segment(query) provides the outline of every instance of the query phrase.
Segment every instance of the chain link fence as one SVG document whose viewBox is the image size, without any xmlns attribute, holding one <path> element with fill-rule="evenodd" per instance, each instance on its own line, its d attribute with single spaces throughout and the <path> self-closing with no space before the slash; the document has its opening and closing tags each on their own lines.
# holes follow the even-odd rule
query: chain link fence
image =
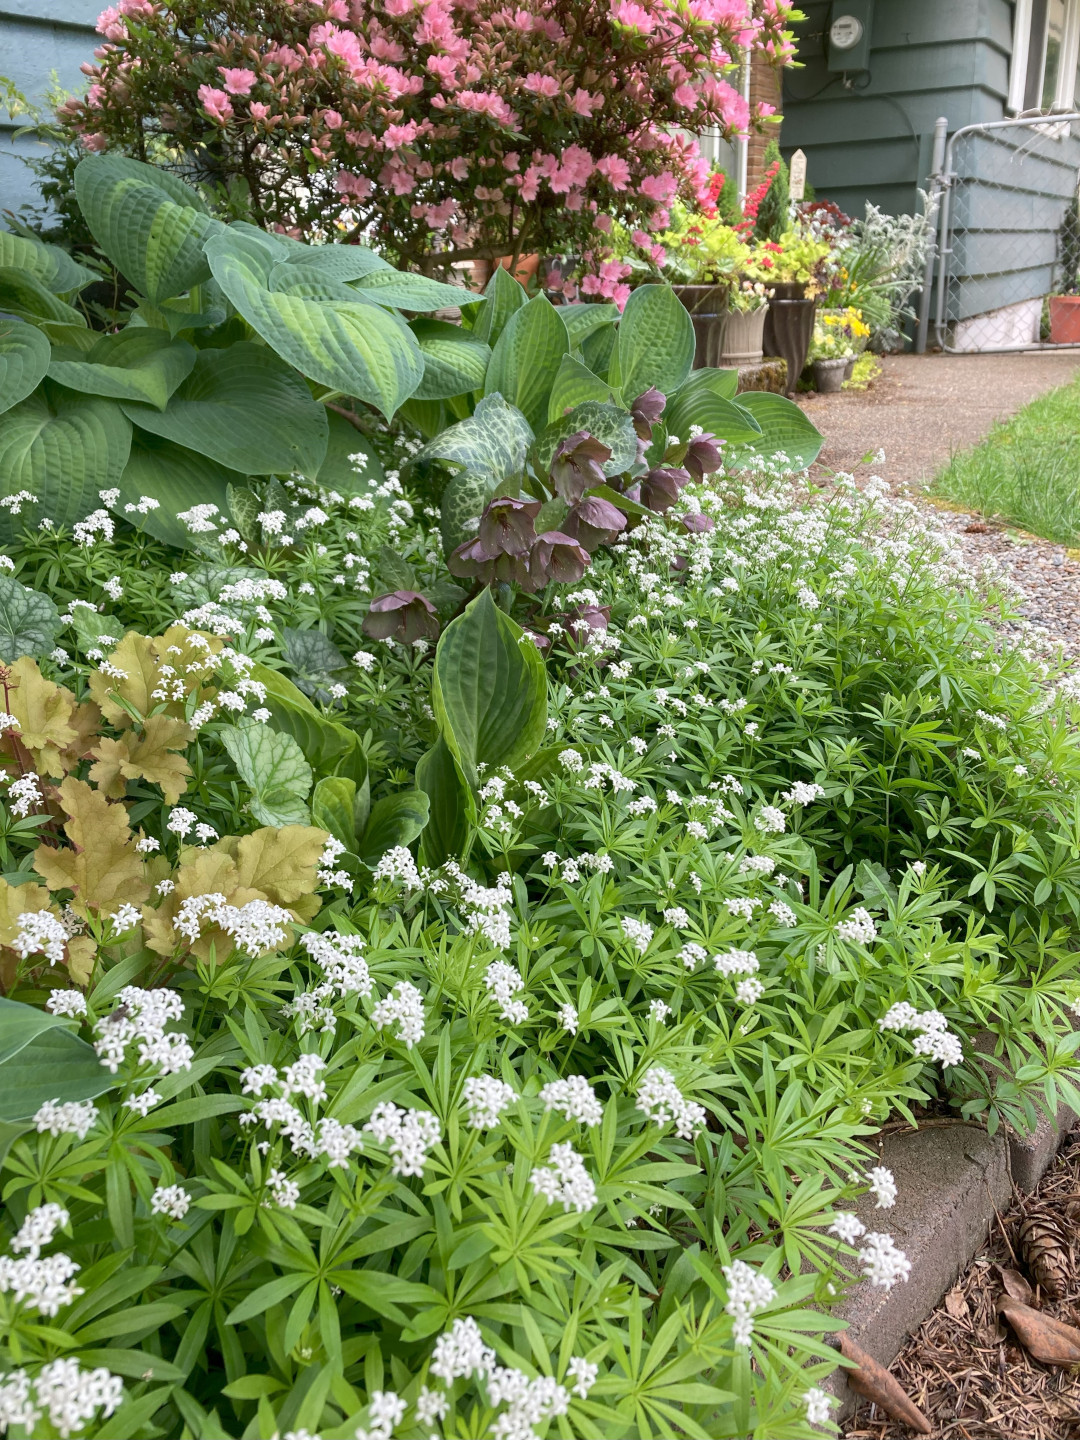
<svg viewBox="0 0 1080 1440">
<path fill-rule="evenodd" d="M 1071 281 L 1063 277 L 1061 231 L 1066 215 L 1076 203 L 1080 173 L 1080 112 L 971 125 L 954 132 L 947 143 L 940 182 L 939 241 L 935 297 L 936 342 L 951 353 L 1019 350 L 1051 345 L 1044 310 L 1044 298 Z"/>
</svg>

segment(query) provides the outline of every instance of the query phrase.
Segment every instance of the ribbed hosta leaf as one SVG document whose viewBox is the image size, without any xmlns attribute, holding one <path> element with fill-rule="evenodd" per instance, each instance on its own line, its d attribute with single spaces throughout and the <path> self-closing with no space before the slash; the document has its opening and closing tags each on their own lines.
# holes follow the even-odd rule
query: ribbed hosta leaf
<svg viewBox="0 0 1080 1440">
<path fill-rule="evenodd" d="M 31 274 L 53 293 L 60 295 L 75 293 L 97 278 L 93 271 L 77 263 L 59 246 L 47 244 L 5 231 L 0 231 L 0 266 L 21 269 Z"/>
<path fill-rule="evenodd" d="M 8 410 L 32 393 L 47 371 L 50 358 L 50 344 L 44 333 L 32 325 L 21 320 L 0 319 L 0 413 Z"/>
<path fill-rule="evenodd" d="M 277 354 L 305 375 L 341 393 L 364 399 L 389 418 L 417 387 L 423 375 L 423 360 L 418 344 L 401 317 L 356 294 L 353 301 L 322 300 L 273 289 L 270 283 L 275 261 L 265 246 L 247 236 L 226 232 L 207 243 L 206 252 L 215 277 L 238 311 Z"/>
<path fill-rule="evenodd" d="M 548 407 L 548 421 L 553 422 L 563 415 L 566 410 L 588 401 L 607 402 L 611 400 L 611 388 L 583 364 L 567 353 L 562 358 L 549 398 Z"/>
<path fill-rule="evenodd" d="M 6 413 L 0 425 L 0 495 L 29 491 L 39 503 L 35 515 L 47 516 L 56 525 L 69 525 L 100 505 L 99 490 L 118 486 L 128 459 L 132 428 L 116 403 L 102 398 L 79 396 L 45 380 L 33 394 Z M 6 510 L 0 520 L 0 538 L 18 531 L 26 517 L 11 517 Z"/>
<path fill-rule="evenodd" d="M 669 285 L 652 284 L 641 286 L 631 294 L 620 322 L 609 374 L 612 384 L 621 388 L 623 398 L 628 404 L 651 387 L 669 396 L 687 379 L 693 363 L 696 341 L 690 316 Z"/>
<path fill-rule="evenodd" d="M 136 429 L 133 434 L 130 454 L 119 485 L 121 493 L 116 509 L 122 514 L 126 504 L 137 505 L 145 497 L 159 500 L 159 507 L 143 516 L 128 514 L 128 518 L 155 538 L 179 547 L 192 546 L 194 537 L 177 515 L 197 504 L 216 504 L 224 514 L 227 506 L 227 489 L 230 483 L 238 483 L 242 478 L 199 453 Z"/>
<path fill-rule="evenodd" d="M 742 451 L 725 457 L 729 464 L 740 465 L 753 462 L 753 455 L 783 454 L 797 466 L 810 466 L 819 455 L 825 439 L 799 407 L 785 397 L 765 392 L 750 392 L 739 397 L 739 407 L 748 412 L 761 428 L 761 435 L 750 442 Z"/>
<path fill-rule="evenodd" d="M 75 168 L 75 191 L 87 223 L 99 246 L 118 269 L 154 304 L 187 290 L 209 274 L 203 251 L 206 238 L 223 227 L 208 215 L 199 196 L 179 179 L 153 166 L 114 153 L 87 157 Z"/>
<path fill-rule="evenodd" d="M 411 327 L 424 355 L 424 376 L 414 395 L 417 400 L 438 400 L 482 389 L 491 353 L 489 345 L 473 338 L 470 332 L 456 325 L 429 319 L 413 320 Z"/>
<path fill-rule="evenodd" d="M 569 335 L 558 310 L 544 295 L 539 295 L 512 315 L 494 347 L 485 380 L 485 394 L 498 393 L 521 411 L 532 428 L 540 429 L 547 420 L 549 398 L 563 357 L 570 349 Z"/>
<path fill-rule="evenodd" d="M 421 274 L 405 273 L 389 269 L 371 272 L 355 283 L 352 288 L 358 290 L 383 304 L 413 311 L 428 311 L 481 303 L 483 297 L 458 286 L 452 286 Z"/>
<path fill-rule="evenodd" d="M 193 450 L 241 474 L 300 473 L 314 478 L 327 451 L 326 409 L 315 401 L 303 380 L 266 347 L 242 341 L 227 348 L 201 350 L 190 374 L 161 412 L 142 405 L 126 404 L 125 413 L 140 428 Z"/>
<path fill-rule="evenodd" d="M 30 272 L 12 267 L 1 267 L 0 272 L 0 311 L 7 316 L 14 316 L 49 330 L 56 326 L 86 328 L 86 323 L 82 314 L 57 296 Z"/>
<path fill-rule="evenodd" d="M 497 265 L 483 293 L 484 303 L 476 312 L 472 332 L 475 338 L 494 346 L 512 315 L 527 303 L 528 297 L 522 285 L 511 276 L 506 268 Z"/>
<path fill-rule="evenodd" d="M 476 784 L 478 764 L 484 763 L 487 774 L 505 765 L 512 769 L 541 746 L 547 729 L 547 683 L 544 662 L 535 646 L 523 637 L 523 630 L 495 604 L 487 588 L 445 630 L 437 648 L 432 695 L 436 717 L 445 742 L 472 786 Z"/>
<path fill-rule="evenodd" d="M 135 325 L 117 335 L 103 336 L 87 354 L 85 360 L 54 360 L 49 367 L 49 378 L 66 387 L 82 393 L 146 403 L 163 410 L 170 396 L 192 370 L 198 352 L 184 341 L 173 341 L 165 331 Z"/>
</svg>

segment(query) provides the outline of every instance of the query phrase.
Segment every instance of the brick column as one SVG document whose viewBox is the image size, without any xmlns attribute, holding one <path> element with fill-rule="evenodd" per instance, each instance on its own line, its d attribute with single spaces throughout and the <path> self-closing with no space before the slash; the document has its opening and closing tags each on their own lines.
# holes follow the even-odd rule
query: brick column
<svg viewBox="0 0 1080 1440">
<path fill-rule="evenodd" d="M 773 105 L 779 114 L 781 107 L 781 70 L 769 63 L 758 51 L 751 57 L 750 90 L 750 103 L 752 113 L 759 103 L 764 102 Z M 749 192 L 762 180 L 765 168 L 763 161 L 766 145 L 770 139 L 780 140 L 780 124 L 770 124 L 764 133 L 751 132 L 748 149 L 747 188 Z"/>
</svg>

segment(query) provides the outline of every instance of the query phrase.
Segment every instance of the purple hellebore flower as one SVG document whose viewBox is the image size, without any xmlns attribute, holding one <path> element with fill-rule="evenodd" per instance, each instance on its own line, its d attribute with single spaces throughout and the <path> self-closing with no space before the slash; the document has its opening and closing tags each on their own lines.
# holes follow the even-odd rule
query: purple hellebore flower
<svg viewBox="0 0 1080 1440">
<path fill-rule="evenodd" d="M 525 556 L 503 552 L 492 554 L 484 545 L 483 541 L 478 537 L 459 545 L 449 556 L 447 562 L 450 572 L 460 578 L 477 578 L 488 584 L 495 582 L 512 583 L 527 587 L 529 578 Z"/>
<path fill-rule="evenodd" d="M 531 586 L 536 591 L 551 580 L 560 583 L 571 583 L 579 581 L 591 562 L 587 551 L 571 537 L 559 531 L 548 531 L 541 534 L 533 545 L 529 559 L 529 574 Z"/>
<path fill-rule="evenodd" d="M 681 525 L 689 532 L 696 534 L 711 532 L 716 526 L 712 518 L 699 512 L 680 516 Z"/>
<path fill-rule="evenodd" d="M 480 521 L 478 538 L 489 559 L 502 554 L 522 556 L 527 554 L 535 539 L 534 521 L 541 508 L 541 501 L 497 497 L 486 506 Z"/>
<path fill-rule="evenodd" d="M 580 500 L 588 488 L 605 483 L 603 465 L 611 456 L 611 450 L 587 431 L 583 430 L 564 438 L 556 447 L 551 463 L 550 476 L 553 488 L 570 505 Z"/>
<path fill-rule="evenodd" d="M 373 599 L 362 625 L 363 632 L 373 639 L 395 639 L 411 645 L 417 639 L 437 639 L 440 627 L 435 608 L 422 594 L 406 590 L 399 590 Z"/>
<path fill-rule="evenodd" d="M 640 503 L 653 510 L 661 513 L 669 508 L 677 499 L 681 488 L 689 482 L 690 476 L 686 470 L 675 467 L 664 467 L 651 469 L 640 483 Z"/>
<path fill-rule="evenodd" d="M 626 527 L 627 520 L 622 511 L 608 501 L 596 496 L 587 496 L 569 510 L 563 522 L 563 533 L 580 542 L 591 554 L 603 544 L 611 544 L 619 532 Z"/>
<path fill-rule="evenodd" d="M 650 388 L 631 403 L 631 413 L 636 433 L 640 439 L 649 442 L 652 437 L 652 426 L 660 420 L 666 405 L 666 396 L 655 387 Z"/>
<path fill-rule="evenodd" d="M 723 442 L 710 433 L 703 433 L 688 442 L 683 462 L 684 466 L 696 480 L 700 481 L 704 475 L 713 473 L 722 467 L 720 446 Z"/>
</svg>

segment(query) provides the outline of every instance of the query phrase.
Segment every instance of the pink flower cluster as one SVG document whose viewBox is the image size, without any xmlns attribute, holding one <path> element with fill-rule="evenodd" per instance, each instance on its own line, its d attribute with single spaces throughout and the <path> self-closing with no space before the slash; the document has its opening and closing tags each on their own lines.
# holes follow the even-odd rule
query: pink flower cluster
<svg viewBox="0 0 1080 1440">
<path fill-rule="evenodd" d="M 407 264 L 437 250 L 492 255 L 521 251 L 596 253 L 596 236 L 616 220 L 632 228 L 641 251 L 655 260 L 663 253 L 649 237 L 669 225 L 669 206 L 677 196 L 698 205 L 707 199 L 708 169 L 690 132 L 715 131 L 731 136 L 760 121 L 724 74 L 743 51 L 760 51 L 785 64 L 791 55 L 788 0 L 521 0 L 218 0 L 210 7 L 189 0 L 120 0 L 98 20 L 105 42 L 85 70 L 93 81 L 84 100 L 67 102 L 60 112 L 88 148 L 133 147 L 156 128 L 168 132 L 172 146 L 206 144 L 248 184 L 257 218 L 298 233 L 327 232 L 336 221 L 394 249 Z M 625 292 L 623 266 L 598 264 L 584 293 L 621 300 Z"/>
</svg>

